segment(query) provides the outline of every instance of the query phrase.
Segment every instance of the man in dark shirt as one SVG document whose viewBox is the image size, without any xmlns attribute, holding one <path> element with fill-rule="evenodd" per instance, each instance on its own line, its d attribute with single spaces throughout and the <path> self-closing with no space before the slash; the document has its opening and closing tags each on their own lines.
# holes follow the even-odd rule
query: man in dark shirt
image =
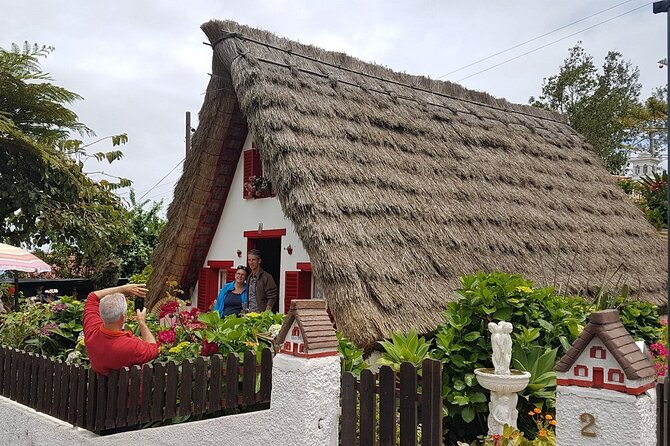
<svg viewBox="0 0 670 446">
<path fill-rule="evenodd" d="M 261 264 L 262 260 L 260 250 L 253 249 L 248 252 L 247 265 L 250 271 L 248 282 L 248 291 L 249 311 L 272 311 L 273 307 L 277 301 L 278 297 L 278 292 L 276 284 L 272 276 L 261 268 Z"/>
</svg>

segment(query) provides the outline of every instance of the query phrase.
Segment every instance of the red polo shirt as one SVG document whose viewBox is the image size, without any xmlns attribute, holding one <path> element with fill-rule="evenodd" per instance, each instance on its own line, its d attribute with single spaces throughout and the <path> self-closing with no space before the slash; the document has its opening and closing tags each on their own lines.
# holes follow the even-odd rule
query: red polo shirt
<svg viewBox="0 0 670 446">
<path fill-rule="evenodd" d="M 85 343 L 92 369 L 96 372 L 107 376 L 110 370 L 119 369 L 137 364 L 140 365 L 154 359 L 158 354 L 158 347 L 156 343 L 149 343 L 135 336 L 129 331 L 114 331 L 104 328 L 102 319 L 99 314 L 99 308 L 100 298 L 93 292 L 88 295 L 85 305 L 83 316 L 83 322 Z"/>
</svg>

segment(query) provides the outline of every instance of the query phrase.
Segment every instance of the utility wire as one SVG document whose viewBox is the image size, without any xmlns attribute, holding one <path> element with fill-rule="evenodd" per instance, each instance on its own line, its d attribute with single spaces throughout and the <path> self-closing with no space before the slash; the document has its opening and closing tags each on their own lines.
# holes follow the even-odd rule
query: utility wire
<svg viewBox="0 0 670 446">
<path fill-rule="evenodd" d="M 648 7 L 652 3 L 648 3 L 623 13 L 588 27 L 581 30 L 558 39 L 509 59 L 503 61 L 494 65 L 457 80 L 456 83 L 459 83 L 464 80 L 470 78 L 517 59 L 540 50 L 556 43 L 584 32 L 633 12 L 645 7 Z"/>
<path fill-rule="evenodd" d="M 137 200 L 138 202 L 142 200 L 147 194 L 153 190 L 175 170 L 184 162 L 185 158 L 184 158 L 179 162 L 163 177 L 153 186 L 148 190 L 138 199 Z"/>
<path fill-rule="evenodd" d="M 495 53 L 471 63 L 449 72 L 441 76 L 437 77 L 437 79 L 441 79 L 445 77 L 490 59 L 494 57 L 505 53 L 522 46 L 566 28 L 608 11 L 635 0 L 626 0 L 626 1 L 592 14 L 583 18 L 540 35 Z"/>
</svg>

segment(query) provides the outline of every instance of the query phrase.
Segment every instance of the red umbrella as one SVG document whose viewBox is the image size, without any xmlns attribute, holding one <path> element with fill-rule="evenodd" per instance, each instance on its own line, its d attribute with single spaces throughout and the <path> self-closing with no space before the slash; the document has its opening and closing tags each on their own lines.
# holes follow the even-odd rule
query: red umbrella
<svg viewBox="0 0 670 446">
<path fill-rule="evenodd" d="M 33 254 L 16 247 L 2 243 L 0 243 L 0 271 L 5 270 L 28 272 L 32 272 L 36 273 L 50 271 L 51 267 Z M 18 278 L 15 274 L 14 279 L 14 303 L 17 304 L 18 290 Z"/>
</svg>

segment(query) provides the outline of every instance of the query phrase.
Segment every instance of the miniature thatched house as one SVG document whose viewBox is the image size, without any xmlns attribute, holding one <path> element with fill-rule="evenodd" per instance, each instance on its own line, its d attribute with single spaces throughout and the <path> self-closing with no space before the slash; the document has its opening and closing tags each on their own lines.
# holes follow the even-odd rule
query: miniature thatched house
<svg viewBox="0 0 670 446">
<path fill-rule="evenodd" d="M 166 277 L 176 281 L 206 308 L 234 263 L 245 263 L 248 248 L 262 248 L 264 265 L 279 281 L 281 312 L 288 307 L 289 298 L 324 297 L 341 330 L 358 344 L 367 345 L 397 330 L 429 331 L 443 320 L 442 311 L 463 274 L 491 270 L 515 271 L 542 284 L 556 284 L 575 290 L 601 285 L 620 266 L 635 296 L 661 304 L 666 286 L 666 247 L 632 202 L 617 187 L 596 156 L 562 116 L 544 110 L 514 104 L 446 82 L 398 73 L 339 53 L 329 52 L 228 21 L 212 21 L 202 26 L 213 48 L 212 74 L 200 115 L 200 123 L 168 213 L 168 222 L 154 256 L 149 301 L 154 303 L 164 295 Z"/>
<path fill-rule="evenodd" d="M 650 357 L 642 352 L 620 320 L 618 310 L 610 309 L 591 313 L 589 322 L 571 347 L 555 366 L 558 386 L 570 386 L 591 387 L 612 390 L 637 395 L 656 386 L 656 372 Z"/>
</svg>

